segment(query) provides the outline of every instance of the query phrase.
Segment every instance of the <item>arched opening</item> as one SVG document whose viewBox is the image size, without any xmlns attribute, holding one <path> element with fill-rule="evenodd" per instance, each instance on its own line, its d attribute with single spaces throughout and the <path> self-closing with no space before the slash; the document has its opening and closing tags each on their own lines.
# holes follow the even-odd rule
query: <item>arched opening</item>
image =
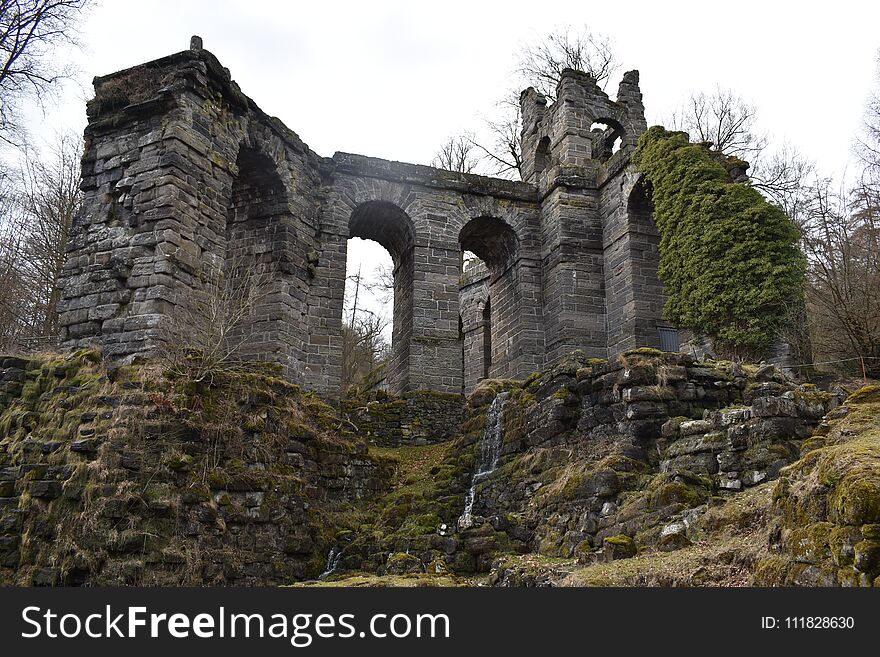
<svg viewBox="0 0 880 657">
<path fill-rule="evenodd" d="M 621 125 L 616 120 L 603 118 L 592 123 L 591 128 L 591 134 L 593 138 L 593 159 L 599 159 L 602 163 L 606 161 L 619 151 L 622 145 L 624 132 Z"/>
<path fill-rule="evenodd" d="M 517 253 L 517 246 L 518 240 L 516 234 L 510 226 L 503 220 L 491 217 L 481 217 L 470 220 L 459 232 L 459 240 L 463 251 L 473 253 L 478 258 L 483 261 L 493 277 L 502 275 L 515 261 Z"/>
<path fill-rule="evenodd" d="M 403 392 L 409 383 L 409 360 L 413 328 L 414 242 L 414 228 L 411 220 L 405 212 L 393 204 L 380 201 L 370 201 L 357 206 L 350 217 L 347 251 L 347 280 L 343 322 L 343 394 L 353 383 L 367 383 L 369 387 L 382 387 L 395 394 Z M 350 348 L 346 354 L 346 339 Z"/>
<path fill-rule="evenodd" d="M 549 165 L 550 155 L 550 147 L 551 143 L 549 137 L 543 137 L 539 142 L 536 149 L 534 159 L 534 166 L 535 174 L 538 175 L 542 173 Z"/>
<path fill-rule="evenodd" d="M 273 161 L 255 149 L 241 147 L 236 162 L 238 172 L 233 181 L 225 229 L 226 246 L 224 259 L 219 274 L 209 276 L 205 339 L 216 349 L 228 352 L 234 358 L 285 361 L 282 352 L 285 346 L 271 336 L 284 332 L 279 324 L 283 321 L 279 305 L 285 304 L 278 294 L 283 286 L 277 266 L 283 245 L 278 243 L 278 235 L 283 223 L 282 217 L 289 213 L 286 192 Z"/>
<path fill-rule="evenodd" d="M 645 188 L 648 183 L 641 178 L 633 187 L 627 202 L 627 211 L 630 222 L 645 226 L 654 227 L 653 212 L 653 207 L 649 197 L 649 190 Z"/>
<path fill-rule="evenodd" d="M 505 373 L 512 355 L 508 350 L 518 319 L 518 275 L 516 265 L 518 254 L 518 239 L 512 228 L 505 221 L 491 217 L 478 217 L 468 222 L 460 231 L 459 240 L 464 253 L 472 253 L 475 257 L 464 269 L 463 282 L 460 298 L 460 307 L 465 323 L 463 348 L 466 355 L 465 388 L 471 388 L 480 380 Z"/>
</svg>

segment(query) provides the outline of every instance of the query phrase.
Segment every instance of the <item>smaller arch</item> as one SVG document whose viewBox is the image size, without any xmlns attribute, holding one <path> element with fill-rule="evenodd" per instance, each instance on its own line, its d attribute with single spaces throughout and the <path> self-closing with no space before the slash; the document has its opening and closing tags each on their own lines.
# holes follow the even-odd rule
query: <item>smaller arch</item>
<svg viewBox="0 0 880 657">
<path fill-rule="evenodd" d="M 631 189 L 627 197 L 627 213 L 630 224 L 645 227 L 649 227 L 653 230 L 657 230 L 654 224 L 653 211 L 653 205 L 650 199 L 650 184 L 644 178 L 640 176 Z"/>
<path fill-rule="evenodd" d="M 545 169 L 549 167 L 550 159 L 550 149 L 551 143 L 549 137 L 545 136 L 539 142 L 536 148 L 534 158 L 534 170 L 536 175 L 541 174 Z"/>
<path fill-rule="evenodd" d="M 353 210 L 349 222 L 350 237 L 356 237 L 372 240 L 386 248 L 392 257 L 395 267 L 399 266 L 414 244 L 415 238 L 415 232 L 412 220 L 403 210 L 393 203 L 382 201 L 368 201 L 359 205 Z"/>
<path fill-rule="evenodd" d="M 595 119 L 591 126 L 591 131 L 594 143 L 593 148 L 593 158 L 605 162 L 618 151 L 626 139 L 626 132 L 620 121 L 611 117 L 602 116 Z"/>
<path fill-rule="evenodd" d="M 228 221 L 234 223 L 254 219 L 261 219 L 282 213 L 286 209 L 287 199 L 286 190 L 273 160 L 255 148 L 242 146 L 236 159 L 237 174 L 233 181 Z"/>
<path fill-rule="evenodd" d="M 463 250 L 472 252 L 483 261 L 494 277 L 498 276 L 514 264 L 517 258 L 519 240 L 515 232 L 509 224 L 501 219 L 486 216 L 473 219 L 466 223 L 459 233 L 459 240 Z"/>
</svg>

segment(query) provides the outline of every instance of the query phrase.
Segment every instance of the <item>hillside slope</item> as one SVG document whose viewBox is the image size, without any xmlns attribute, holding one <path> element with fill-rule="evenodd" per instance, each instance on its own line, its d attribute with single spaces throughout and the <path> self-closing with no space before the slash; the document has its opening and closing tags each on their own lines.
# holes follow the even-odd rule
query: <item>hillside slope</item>
<svg viewBox="0 0 880 657">
<path fill-rule="evenodd" d="M 280 379 L 272 368 L 248 365 L 201 385 L 176 377 L 155 362 L 109 369 L 96 351 L 0 359 L 0 581 L 7 584 L 176 584 L 467 585 L 525 586 L 634 585 L 873 585 L 880 573 L 880 388 L 868 387 L 845 398 L 791 382 L 772 367 L 708 361 L 641 348 L 610 364 L 577 354 L 524 381 L 484 381 L 459 412 L 442 399 L 443 413 L 466 417 L 450 441 L 401 445 L 399 421 L 389 422 L 390 443 L 382 439 L 381 403 L 347 404 L 370 411 L 347 415 Z M 423 394 L 427 419 L 437 415 L 439 401 Z M 421 406 L 408 399 L 415 422 Z"/>
</svg>

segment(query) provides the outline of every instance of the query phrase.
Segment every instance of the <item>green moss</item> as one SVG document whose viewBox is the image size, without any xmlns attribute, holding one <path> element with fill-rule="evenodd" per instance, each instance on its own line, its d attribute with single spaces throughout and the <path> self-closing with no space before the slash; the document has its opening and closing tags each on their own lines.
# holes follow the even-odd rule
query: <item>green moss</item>
<svg viewBox="0 0 880 657">
<path fill-rule="evenodd" d="M 628 350 L 623 353 L 624 356 L 636 356 L 634 355 L 643 356 L 660 357 L 664 356 L 664 352 L 658 349 L 649 347 L 640 347 Z"/>
<path fill-rule="evenodd" d="M 165 463 L 171 470 L 175 471 L 186 472 L 192 469 L 194 462 L 194 458 L 187 454 L 182 454 L 177 452 L 170 453 L 163 459 Z"/>
<path fill-rule="evenodd" d="M 612 553 L 615 559 L 620 558 L 629 558 L 635 556 L 637 552 L 636 544 L 632 537 L 624 534 L 607 537 L 603 540 L 603 544 L 612 548 Z"/>
<path fill-rule="evenodd" d="M 830 545 L 831 534 L 835 527 L 831 522 L 818 522 L 794 530 L 790 537 L 789 542 L 792 547 L 792 554 L 795 560 L 802 563 L 809 563 L 818 564 L 830 558 L 831 554 Z"/>
<path fill-rule="evenodd" d="M 848 396 L 845 402 L 847 404 L 859 404 L 875 402 L 880 402 L 880 385 L 866 385 Z"/>
<path fill-rule="evenodd" d="M 674 481 L 663 484 L 651 497 L 651 504 L 653 508 L 658 508 L 677 503 L 683 504 L 688 507 L 693 507 L 705 503 L 708 498 L 708 492 L 706 489 L 694 486 L 690 486 L 682 482 Z"/>
<path fill-rule="evenodd" d="M 755 569 L 753 577 L 753 583 L 758 586 L 764 586 L 771 587 L 781 586 L 785 583 L 790 565 L 789 559 L 779 556 L 770 556 L 759 561 Z"/>
</svg>

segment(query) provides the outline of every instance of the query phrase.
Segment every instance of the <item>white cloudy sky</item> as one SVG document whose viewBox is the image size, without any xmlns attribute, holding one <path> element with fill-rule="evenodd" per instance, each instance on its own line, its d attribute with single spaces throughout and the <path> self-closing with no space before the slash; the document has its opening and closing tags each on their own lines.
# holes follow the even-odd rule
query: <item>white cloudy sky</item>
<svg viewBox="0 0 880 657">
<path fill-rule="evenodd" d="M 448 0 L 442 2 L 317 0 L 307 2 L 256 0 L 103 0 L 82 25 L 85 52 L 69 54 L 81 69 L 80 86 L 68 85 L 58 107 L 34 115 L 34 125 L 56 129 L 63 125 L 78 131 L 85 125 L 84 99 L 91 93 L 90 78 L 188 48 L 190 34 L 198 34 L 248 94 L 266 111 L 279 117 L 321 155 L 344 151 L 419 163 L 429 163 L 438 145 L 453 134 L 476 125 L 511 84 L 517 46 L 563 23 L 583 25 L 612 37 L 623 70 L 639 68 L 649 122 L 662 120 L 692 92 L 729 86 L 758 106 L 760 126 L 780 142 L 787 141 L 818 162 L 822 172 L 840 174 L 850 165 L 851 143 L 861 121 L 865 101 L 875 83 L 877 50 L 880 46 L 880 3 L 860 0 L 782 2 L 742 0 L 735 2 L 588 0 L 546 2 Z M 376 260 L 377 252 L 359 248 L 368 266 Z"/>
</svg>

